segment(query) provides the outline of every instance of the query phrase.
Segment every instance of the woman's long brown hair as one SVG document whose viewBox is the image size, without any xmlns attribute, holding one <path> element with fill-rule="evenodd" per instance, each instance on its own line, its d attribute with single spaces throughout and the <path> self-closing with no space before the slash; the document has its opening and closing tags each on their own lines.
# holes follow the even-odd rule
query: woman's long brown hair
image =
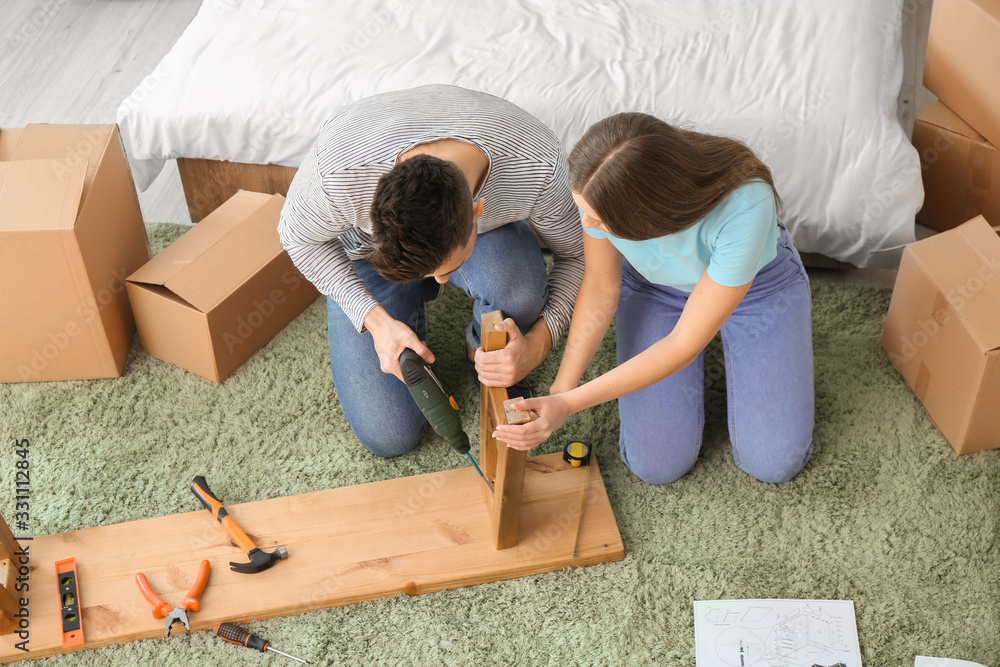
<svg viewBox="0 0 1000 667">
<path fill-rule="evenodd" d="M 572 150 L 568 160 L 570 187 L 590 205 L 611 233 L 620 238 L 639 241 L 677 233 L 701 220 L 735 189 L 751 181 L 760 180 L 769 185 L 774 193 L 776 209 L 780 211 L 780 200 L 774 188 L 771 172 L 744 144 L 732 139 L 679 129 L 651 115 L 635 112 L 625 112 L 608 117 L 591 126 Z"/>
</svg>

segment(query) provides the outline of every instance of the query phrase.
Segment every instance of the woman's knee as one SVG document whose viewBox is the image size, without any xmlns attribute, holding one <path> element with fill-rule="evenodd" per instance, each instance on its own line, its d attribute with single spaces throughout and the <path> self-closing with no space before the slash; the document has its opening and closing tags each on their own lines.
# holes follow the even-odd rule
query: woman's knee
<svg viewBox="0 0 1000 667">
<path fill-rule="evenodd" d="M 695 465 L 700 445 L 700 434 L 697 442 L 676 442 L 666 443 L 654 448 L 632 448 L 623 440 L 620 447 L 622 459 L 633 474 L 645 483 L 653 485 L 665 485 L 673 483 L 689 472 Z"/>
<path fill-rule="evenodd" d="M 741 448 L 738 454 L 734 447 L 734 458 L 739 468 L 760 481 L 773 484 L 782 484 L 791 480 L 804 468 L 812 453 L 812 440 L 811 436 L 785 444 L 771 442 L 752 448 L 755 454 L 749 455 Z"/>
<path fill-rule="evenodd" d="M 644 464 L 635 465 L 631 463 L 628 467 L 640 480 L 647 484 L 654 485 L 667 485 L 676 481 L 688 473 L 693 466 L 688 466 L 670 467 L 659 465 L 652 466 Z"/>
</svg>

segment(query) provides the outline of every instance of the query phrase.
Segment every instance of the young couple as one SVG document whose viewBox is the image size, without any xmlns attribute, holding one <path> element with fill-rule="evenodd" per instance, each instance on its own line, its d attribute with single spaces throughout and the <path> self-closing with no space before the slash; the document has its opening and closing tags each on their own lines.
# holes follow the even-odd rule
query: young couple
<svg viewBox="0 0 1000 667">
<path fill-rule="evenodd" d="M 410 451 L 419 441 L 426 422 L 401 380 L 398 357 L 406 346 L 433 363 L 425 338 L 424 302 L 437 296 L 444 283 L 456 284 L 474 299 L 474 313 L 466 331 L 469 359 L 483 384 L 515 386 L 543 361 L 568 326 L 567 348 L 548 396 L 525 399 L 518 407 L 532 412 L 529 424 L 498 427 L 496 437 L 516 449 L 531 450 L 562 425 L 568 415 L 618 398 L 621 458 L 638 477 L 651 484 L 669 484 L 693 468 L 703 439 L 703 350 L 721 328 L 725 359 L 730 434 L 736 466 L 759 480 L 778 484 L 794 477 L 811 455 L 814 412 L 809 281 L 787 231 L 776 218 L 781 205 L 769 170 L 748 148 L 733 140 L 679 129 L 644 113 L 620 113 L 590 126 L 566 160 L 553 133 L 527 112 L 497 97 L 452 86 L 432 85 L 367 98 L 343 108 L 327 121 L 291 185 L 279 226 L 280 238 L 297 268 L 327 296 L 331 371 L 344 414 L 360 442 L 374 454 L 390 458 Z M 582 385 L 580 380 L 615 317 L 618 367 Z M 503 351 L 485 353 L 480 346 L 480 315 L 502 309 L 509 343 Z M 555 262 L 549 275 L 533 229 L 551 251 Z"/>
</svg>

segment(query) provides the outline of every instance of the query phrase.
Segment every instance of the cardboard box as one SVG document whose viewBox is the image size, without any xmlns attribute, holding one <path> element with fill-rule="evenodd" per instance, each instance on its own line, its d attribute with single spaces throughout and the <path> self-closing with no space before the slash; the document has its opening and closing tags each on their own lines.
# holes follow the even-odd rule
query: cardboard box
<svg viewBox="0 0 1000 667">
<path fill-rule="evenodd" d="M 284 200 L 281 196 L 240 191 L 129 277 L 127 285 L 143 349 L 149 354 L 215 382 L 222 382 L 319 296 L 317 290 L 296 269 L 279 241 L 277 226 Z"/>
<path fill-rule="evenodd" d="M 20 130 L 0 130 L 0 353 L 0 382 L 115 378 L 121 374 L 136 330 L 125 289 L 125 278 L 149 259 L 145 232 L 135 189 L 116 125 L 30 125 Z"/>
<path fill-rule="evenodd" d="M 881 341 L 883 348 L 906 382 L 921 401 L 927 414 L 958 454 L 1000 447 L 1000 282 L 1000 227 L 994 229 L 980 216 L 954 229 L 908 245 L 904 250 Z"/>
<path fill-rule="evenodd" d="M 937 0 L 933 5 L 924 72 L 924 84 L 950 108 L 995 146 L 1000 146 L 1000 36 L 1000 0 Z"/>
<path fill-rule="evenodd" d="M 981 214 L 992 224 L 1000 224 L 1000 151 L 960 118 L 939 100 L 916 119 L 913 134 L 913 143 L 920 157 L 925 195 L 923 206 L 917 215 L 917 221 L 926 226 L 941 231 L 945 231 Z"/>
</svg>

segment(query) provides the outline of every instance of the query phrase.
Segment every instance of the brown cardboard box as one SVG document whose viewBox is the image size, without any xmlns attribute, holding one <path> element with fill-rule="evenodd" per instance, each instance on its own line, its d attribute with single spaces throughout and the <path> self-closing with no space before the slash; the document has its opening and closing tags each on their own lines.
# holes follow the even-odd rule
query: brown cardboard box
<svg viewBox="0 0 1000 667">
<path fill-rule="evenodd" d="M 0 382 L 114 378 L 121 374 L 136 330 L 125 289 L 125 278 L 150 258 L 137 196 L 116 125 L 30 125 L 20 130 L 0 130 L 0 342 Z"/>
<path fill-rule="evenodd" d="M 916 119 L 912 140 L 920 156 L 925 196 L 923 206 L 917 216 L 917 221 L 926 226 L 941 231 L 945 231 L 981 214 L 992 224 L 1000 224 L 1000 151 L 943 104 L 939 100 Z"/>
<path fill-rule="evenodd" d="M 296 269 L 279 241 L 277 226 L 284 197 L 240 191 L 129 277 L 127 286 L 143 348 L 149 354 L 215 382 L 223 381 L 318 297 L 318 292 Z"/>
<path fill-rule="evenodd" d="M 1000 146 L 1000 36 L 1000 0 L 936 0 L 933 5 L 924 72 L 924 84 L 949 107 L 995 146 Z"/>
<path fill-rule="evenodd" d="M 954 229 L 908 245 L 904 250 L 881 341 L 883 348 L 906 382 L 921 401 L 927 414 L 958 454 L 1000 447 L 1000 244 L 999 227 L 994 229 L 980 216 Z"/>
</svg>

